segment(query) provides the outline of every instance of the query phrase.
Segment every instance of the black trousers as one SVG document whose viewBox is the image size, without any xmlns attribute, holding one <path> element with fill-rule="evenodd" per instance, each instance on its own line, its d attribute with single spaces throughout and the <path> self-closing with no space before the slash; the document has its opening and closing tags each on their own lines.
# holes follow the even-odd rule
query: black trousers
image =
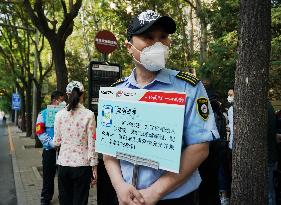
<svg viewBox="0 0 281 205">
<path fill-rule="evenodd" d="M 91 179 L 92 175 L 92 170 L 91 166 L 79 167 L 58 166 L 58 181 L 59 195 L 59 199 L 60 205 L 87 205 L 88 203 L 89 192 Z"/>
<path fill-rule="evenodd" d="M 117 204 L 118 205 L 118 201 L 117 198 L 116 193 L 112 185 L 109 177 L 105 167 L 104 163 L 102 159 L 99 159 L 99 161 L 97 171 L 98 176 L 97 181 L 97 204 L 100 205 L 113 205 Z"/>
<path fill-rule="evenodd" d="M 179 198 L 173 199 L 160 200 L 156 205 L 197 205 L 198 203 L 198 192 L 196 191 L 194 191 L 186 195 Z"/>
<path fill-rule="evenodd" d="M 56 172 L 56 151 L 55 149 L 45 150 L 44 148 L 42 155 L 43 174 L 43 186 L 41 194 L 41 201 L 44 201 L 46 202 L 51 201 L 54 193 L 54 180 Z"/>
</svg>

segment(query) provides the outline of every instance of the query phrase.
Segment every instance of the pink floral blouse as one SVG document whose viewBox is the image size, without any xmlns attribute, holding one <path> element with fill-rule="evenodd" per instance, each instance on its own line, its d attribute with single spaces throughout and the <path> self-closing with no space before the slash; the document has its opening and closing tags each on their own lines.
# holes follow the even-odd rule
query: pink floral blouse
<svg viewBox="0 0 281 205">
<path fill-rule="evenodd" d="M 83 106 L 80 103 L 75 111 L 67 111 L 66 108 L 60 111 L 56 114 L 54 126 L 54 146 L 60 146 L 60 150 L 57 162 L 58 165 L 65 166 L 75 167 L 84 166 L 94 166 L 98 164 L 98 155 L 95 151 L 95 141 L 94 136 L 96 131 L 95 118 L 94 113 Z"/>
</svg>

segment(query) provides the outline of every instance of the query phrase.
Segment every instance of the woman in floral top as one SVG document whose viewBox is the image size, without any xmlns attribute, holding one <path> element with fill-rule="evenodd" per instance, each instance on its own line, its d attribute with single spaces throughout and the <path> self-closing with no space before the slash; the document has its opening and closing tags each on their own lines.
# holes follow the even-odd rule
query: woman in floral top
<svg viewBox="0 0 281 205">
<path fill-rule="evenodd" d="M 97 177 L 97 172 L 98 156 L 95 150 L 95 117 L 93 112 L 87 109 L 82 105 L 83 101 L 84 91 L 83 85 L 77 81 L 72 81 L 67 85 L 66 92 L 69 98 L 69 104 L 63 110 L 59 111 L 56 115 L 54 126 L 54 145 L 61 148 L 60 150 L 57 162 L 58 166 L 58 176 L 59 200 L 61 205 L 84 205 L 88 203 L 89 190 L 91 182 L 95 185 Z"/>
</svg>

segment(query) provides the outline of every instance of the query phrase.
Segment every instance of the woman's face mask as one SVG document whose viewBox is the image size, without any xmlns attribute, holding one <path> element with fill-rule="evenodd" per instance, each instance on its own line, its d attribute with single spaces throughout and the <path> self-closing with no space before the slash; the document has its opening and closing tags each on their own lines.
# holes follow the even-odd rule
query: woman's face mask
<svg viewBox="0 0 281 205">
<path fill-rule="evenodd" d="M 151 46 L 145 47 L 142 51 L 138 50 L 135 46 L 130 43 L 136 50 L 140 52 L 140 61 L 137 60 L 133 57 L 135 61 L 136 61 L 142 65 L 148 70 L 153 72 L 158 71 L 164 68 L 165 68 L 166 61 L 168 57 L 169 51 L 169 47 L 165 45 L 160 42 L 157 42 Z"/>
</svg>

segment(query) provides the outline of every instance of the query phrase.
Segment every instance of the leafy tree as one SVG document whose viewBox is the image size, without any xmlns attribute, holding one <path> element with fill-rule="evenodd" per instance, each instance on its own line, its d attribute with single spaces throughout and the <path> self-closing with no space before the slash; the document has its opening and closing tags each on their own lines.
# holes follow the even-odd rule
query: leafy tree
<svg viewBox="0 0 281 205">
<path fill-rule="evenodd" d="M 6 113 L 10 113 L 11 111 L 11 95 L 13 88 L 13 78 L 11 75 L 7 75 L 7 72 L 4 70 L 6 69 L 0 69 L 0 88 L 1 86 L 0 93 L 0 110 L 5 112 Z M 0 57 L 0 67 L 2 68 L 7 66 L 6 63 L 7 63 L 5 59 L 1 56 Z"/>
<path fill-rule="evenodd" d="M 31 32 L 26 26 L 25 17 L 23 12 L 20 7 L 18 7 L 15 5 L 10 5 L 3 7 L 1 7 L 2 11 L 5 15 L 3 15 L 1 19 L 5 26 L 1 31 L 1 39 L 3 43 L 3 46 L 0 46 L 0 51 L 2 55 L 7 61 L 10 65 L 5 69 L 10 69 L 8 72 L 12 73 L 13 78 L 14 76 L 15 85 L 19 90 L 21 96 L 22 104 L 22 110 L 23 127 L 25 131 L 25 124 L 26 126 L 26 135 L 31 137 L 32 127 L 31 120 L 32 100 L 32 96 L 31 92 L 32 88 L 32 70 L 30 62 L 31 56 Z M 17 11 L 15 16 L 12 11 Z M 21 25 L 20 27 L 16 25 Z M 16 81 L 19 80 L 19 82 Z"/>
<path fill-rule="evenodd" d="M 237 48 L 237 31 L 232 31 L 234 32 L 230 32 L 210 43 L 209 56 L 207 61 L 204 67 L 200 69 L 199 74 L 204 78 L 209 78 L 213 82 L 213 86 L 223 95 L 227 94 L 228 89 L 234 87 L 234 81 L 236 64 L 237 56 L 236 52 Z"/>
<path fill-rule="evenodd" d="M 236 0 L 216 0 L 212 5 L 210 15 L 209 14 L 210 19 L 210 23 L 211 27 L 210 28 L 211 34 L 215 40 L 226 35 L 230 32 L 237 31 L 238 27 L 239 2 Z"/>
<path fill-rule="evenodd" d="M 69 0 L 68 7 L 64 0 L 58 1 L 51 1 L 49 2 L 40 0 L 36 0 L 33 7 L 30 0 L 24 0 L 23 4 L 27 12 L 33 23 L 37 28 L 47 39 L 51 47 L 52 51 L 52 58 L 53 58 L 56 71 L 57 81 L 57 89 L 63 91 L 64 91 L 66 86 L 68 82 L 68 73 L 67 68 L 65 62 L 65 43 L 67 39 L 71 34 L 73 30 L 74 24 L 74 19 L 77 15 L 82 3 L 82 0 L 78 0 L 73 4 L 73 0 Z M 59 27 L 57 27 L 58 22 L 57 18 L 62 21 Z"/>
</svg>

